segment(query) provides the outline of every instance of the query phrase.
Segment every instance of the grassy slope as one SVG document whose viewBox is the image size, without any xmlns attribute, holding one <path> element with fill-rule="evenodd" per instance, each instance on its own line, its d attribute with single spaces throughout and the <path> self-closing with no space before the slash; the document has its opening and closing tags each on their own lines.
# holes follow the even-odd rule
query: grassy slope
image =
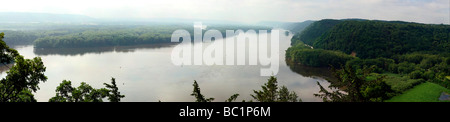
<svg viewBox="0 0 450 122">
<path fill-rule="evenodd" d="M 417 85 L 423 83 L 424 80 L 420 79 L 411 79 L 407 76 L 403 76 L 398 74 L 388 73 L 383 73 L 383 75 L 386 75 L 386 79 L 385 79 L 387 84 L 390 85 L 393 90 L 397 92 L 403 92 L 411 88 L 412 88 Z"/>
<path fill-rule="evenodd" d="M 401 75 L 400 74 L 388 73 L 387 72 L 382 74 L 372 73 L 369 77 L 368 75 L 367 80 L 374 80 L 382 75 L 384 75 L 386 76 L 385 80 L 387 85 L 391 86 L 392 90 L 393 90 L 399 93 L 405 92 L 407 90 L 414 87 L 415 86 L 424 82 L 424 80 L 420 79 L 410 79 L 409 76 Z"/>
<path fill-rule="evenodd" d="M 406 91 L 402 94 L 394 97 L 389 100 L 385 101 L 388 102 L 439 102 L 439 100 L 438 99 L 441 93 L 441 92 L 446 91 L 444 92 L 450 93 L 450 89 L 447 89 L 437 84 L 429 82 L 426 82 L 416 86 L 413 88 Z"/>
</svg>

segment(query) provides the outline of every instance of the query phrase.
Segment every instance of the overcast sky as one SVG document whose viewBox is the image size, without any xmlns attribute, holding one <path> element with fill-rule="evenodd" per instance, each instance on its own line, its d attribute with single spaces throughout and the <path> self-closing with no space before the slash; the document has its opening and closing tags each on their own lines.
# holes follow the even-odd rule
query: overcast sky
<svg viewBox="0 0 450 122">
<path fill-rule="evenodd" d="M 204 19 L 213 20 L 227 20 L 245 22 L 272 21 L 281 21 L 300 22 L 306 20 L 316 20 L 328 18 L 338 19 L 349 18 L 356 18 L 386 20 L 398 20 L 425 23 L 441 23 L 450 24 L 450 0 L 307 0 L 208 0 L 8 0 L 0 2 L 0 12 L 33 12 L 46 13 L 69 14 L 79 14 L 97 18 L 121 19 L 126 18 L 139 18 L 143 19 L 160 18 Z"/>
</svg>

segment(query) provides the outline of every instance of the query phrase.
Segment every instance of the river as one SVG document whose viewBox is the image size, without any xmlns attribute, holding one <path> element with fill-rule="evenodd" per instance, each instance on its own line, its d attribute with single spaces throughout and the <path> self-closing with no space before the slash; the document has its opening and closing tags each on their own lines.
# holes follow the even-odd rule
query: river
<svg viewBox="0 0 450 122">
<path fill-rule="evenodd" d="M 127 96 L 121 101 L 148 101 L 152 102 L 163 101 L 169 101 L 173 102 L 184 101 L 195 101 L 195 98 L 190 95 L 193 89 L 192 85 L 194 80 L 198 81 L 202 94 L 206 97 L 214 97 L 216 101 L 225 101 L 227 98 L 236 93 L 241 94 L 236 101 L 248 100 L 252 100 L 251 94 L 256 90 L 261 90 L 261 85 L 267 82 L 268 76 L 260 76 L 260 70 L 262 66 L 248 66 L 250 65 L 238 66 L 217 65 L 209 66 L 204 65 L 198 66 L 175 66 L 171 61 L 171 56 L 172 50 L 176 44 L 157 44 L 155 45 L 123 46 L 113 47 L 89 48 L 49 49 L 35 49 L 32 45 L 18 46 L 13 47 L 22 55 L 26 58 L 41 57 L 47 69 L 45 74 L 49 79 L 45 82 L 39 84 L 40 89 L 34 94 L 36 99 L 43 102 L 48 100 L 55 95 L 55 88 L 64 80 L 68 80 L 72 81 L 72 85 L 78 87 L 81 82 L 85 82 L 96 88 L 104 88 L 103 83 L 110 83 L 111 76 L 115 78 L 120 92 Z M 292 34 L 284 35 L 282 31 L 280 43 L 280 58 L 279 71 L 277 75 L 279 86 L 284 85 L 290 90 L 295 91 L 302 100 L 306 102 L 312 102 L 321 101 L 321 99 L 314 96 L 313 93 L 318 93 L 319 89 L 316 82 L 320 82 L 323 86 L 328 86 L 329 82 L 323 78 L 330 75 L 326 69 L 294 66 L 290 67 L 285 63 L 285 51 L 289 46 Z M 5 78 L 6 72 L 2 71 L 0 77 Z"/>
</svg>

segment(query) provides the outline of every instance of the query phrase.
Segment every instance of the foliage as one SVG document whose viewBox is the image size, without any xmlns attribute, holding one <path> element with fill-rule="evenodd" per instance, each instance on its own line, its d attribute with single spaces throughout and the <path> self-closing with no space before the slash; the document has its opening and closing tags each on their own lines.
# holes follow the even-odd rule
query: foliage
<svg viewBox="0 0 450 122">
<path fill-rule="evenodd" d="M 0 80 L 0 102 L 32 102 L 36 101 L 32 93 L 30 92 L 36 92 L 39 88 L 38 84 L 41 82 L 46 82 L 47 78 L 44 74 L 46 68 L 42 62 L 41 58 L 37 57 L 30 59 L 24 59 L 24 57 L 19 54 L 16 50 L 9 48 L 3 40 L 4 33 L 0 33 L 0 62 L 5 65 L 14 61 L 15 64 L 6 72 L 6 77 Z"/>
<path fill-rule="evenodd" d="M 279 95 L 278 100 L 280 102 L 302 102 L 302 101 L 294 91 L 289 92 L 289 91 L 286 86 L 283 86 L 279 89 L 278 94 Z"/>
<path fill-rule="evenodd" d="M 107 88 L 96 89 L 92 87 L 84 82 L 81 83 L 79 87 L 76 88 L 72 87 L 71 81 L 63 80 L 57 88 L 56 91 L 57 92 L 55 96 L 50 99 L 49 102 L 103 102 L 103 98 L 108 97 L 109 102 L 120 102 L 121 97 L 122 98 L 126 96 L 120 94 L 120 92 L 118 92 L 118 88 L 115 83 L 115 79 L 113 77 L 112 79 L 112 84 L 110 84 L 104 83 L 104 84 Z"/>
<path fill-rule="evenodd" d="M 7 34 L 6 35 L 4 40 L 6 44 L 11 45 L 17 45 L 32 44 L 34 40 L 35 40 L 39 37 L 37 33 L 38 32 L 32 31 L 20 31 L 4 30 L 6 31 L 2 31 Z"/>
<path fill-rule="evenodd" d="M 335 25 L 319 37 L 307 40 L 300 40 L 306 42 L 313 42 L 312 44 L 306 43 L 318 48 L 332 50 L 339 50 L 348 54 L 353 52 L 357 53 L 357 56 L 361 58 L 369 58 L 386 57 L 388 58 L 396 54 L 402 54 L 420 51 L 443 52 L 450 50 L 450 42 L 448 42 L 449 39 L 450 25 L 436 25 L 412 23 L 404 23 L 381 21 L 365 21 L 341 20 L 341 22 Z M 319 29 L 308 31 L 316 31 L 322 29 L 329 29 L 324 27 Z M 322 21 L 318 21 L 317 23 L 322 23 Z"/>
<path fill-rule="evenodd" d="M 388 102 L 439 102 L 439 99 L 438 99 L 442 92 L 445 92 L 450 93 L 450 89 L 445 88 L 437 84 L 429 82 L 424 82 L 426 83 L 423 83 L 414 87 L 414 88 L 408 90 L 403 94 L 393 97 L 390 99 L 385 101 Z"/>
<path fill-rule="evenodd" d="M 296 35 L 292 38 L 292 47 L 287 50 L 286 55 L 287 61 L 292 61 L 298 63 L 307 64 L 310 66 L 324 66 L 317 63 L 322 62 L 326 62 L 331 59 L 325 57 L 315 58 L 319 55 L 309 55 L 303 53 L 314 53 L 303 51 L 307 48 L 298 45 L 304 45 L 303 42 L 314 47 L 314 50 L 320 49 L 341 51 L 345 54 L 351 54 L 360 57 L 345 61 L 346 66 L 350 66 L 356 70 L 365 67 L 374 67 L 374 72 L 379 73 L 389 72 L 401 74 L 403 78 L 393 78 L 398 80 L 398 83 L 390 83 L 393 84 L 403 84 L 405 85 L 392 86 L 399 89 L 395 91 L 403 91 L 414 86 L 416 84 L 425 81 L 433 82 L 449 88 L 450 84 L 444 77 L 450 76 L 450 51 L 450 45 L 449 38 L 450 26 L 441 24 L 440 25 L 415 23 L 395 21 L 361 20 L 329 20 L 325 20 L 317 21 L 312 24 L 300 34 Z"/>
<path fill-rule="evenodd" d="M 276 77 L 273 76 L 272 75 L 266 84 L 262 86 L 263 91 L 258 91 L 254 90 L 255 95 L 252 94 L 251 96 L 258 101 L 263 102 L 301 102 L 301 100 L 294 91 L 289 91 L 286 86 L 281 86 L 278 91 L 278 87 Z M 201 93 L 200 88 L 195 79 L 194 82 L 193 87 L 194 85 L 193 93 L 190 95 L 195 97 L 196 99 L 195 103 L 196 102 L 211 102 L 215 99 L 213 98 L 205 98 Z M 239 95 L 240 94 L 235 94 L 231 96 L 224 102 L 232 102 L 236 100 Z M 245 100 L 242 101 L 245 102 Z M 249 101 L 252 102 L 252 100 Z"/>
<path fill-rule="evenodd" d="M 281 28 L 283 28 L 287 30 L 289 30 L 294 33 L 299 33 L 301 32 L 307 27 L 315 21 L 307 20 L 303 22 L 302 22 L 286 23 L 286 22 L 283 24 L 281 24 Z"/>
<path fill-rule="evenodd" d="M 355 58 L 339 51 L 331 51 L 329 50 L 304 48 L 306 46 L 303 46 L 303 48 L 296 48 L 301 46 L 297 46 L 295 47 L 290 47 L 286 52 L 286 57 L 288 61 L 291 61 L 295 63 L 299 63 L 307 66 L 320 67 L 327 67 L 329 66 L 340 67 L 341 64 L 345 64 L 346 62 Z"/>
<path fill-rule="evenodd" d="M 48 48 L 71 47 L 88 47 L 109 46 L 126 45 L 143 44 L 147 44 L 165 42 L 170 42 L 171 33 L 177 29 L 173 27 L 164 28 L 164 26 L 158 27 L 160 26 L 155 27 L 151 26 L 149 27 L 140 27 L 136 28 L 132 27 L 106 27 L 95 29 L 86 29 L 81 32 L 77 33 L 70 33 L 62 35 L 56 36 L 46 36 L 35 40 L 34 43 L 35 46 L 41 48 Z"/>
<path fill-rule="evenodd" d="M 120 102 L 120 99 L 125 97 L 125 95 L 121 95 L 116 84 L 115 78 L 112 78 L 111 80 L 111 84 L 104 83 L 104 84 L 106 87 L 107 88 L 108 88 L 111 93 L 109 94 L 108 95 L 108 100 L 111 102 Z"/>
<path fill-rule="evenodd" d="M 318 81 L 317 83 L 320 88 L 319 94 L 313 94 L 316 96 L 322 98 L 326 102 L 381 102 L 386 99 L 390 98 L 392 92 L 393 92 L 390 86 L 386 84 L 384 80 L 384 76 L 375 78 L 374 80 L 368 80 L 366 79 L 371 73 L 374 67 L 366 68 L 368 67 L 363 67 L 363 69 L 357 70 L 349 66 L 345 66 L 342 70 L 336 70 L 333 66 L 332 70 L 335 76 L 339 81 L 330 85 L 329 88 L 338 90 L 330 91 L 326 90 Z"/>
<path fill-rule="evenodd" d="M 124 26 L 114 25 L 104 26 L 99 26 L 79 28 L 71 28 L 64 30 L 59 30 L 63 33 L 55 35 L 47 35 L 39 36 L 34 42 L 34 46 L 41 48 L 52 48 L 75 47 L 94 47 L 107 46 L 130 45 L 146 44 L 163 43 L 167 43 L 171 42 L 171 37 L 173 32 L 178 29 L 182 29 L 187 30 L 191 35 L 191 39 L 193 36 L 193 29 L 192 25 L 184 24 L 157 24 L 153 25 L 131 26 L 132 25 Z M 226 34 L 226 30 L 234 30 L 241 29 L 245 31 L 251 29 L 261 29 L 268 30 L 269 28 L 261 26 L 237 25 L 213 25 L 208 27 L 208 29 L 215 29 L 219 31 L 224 37 Z"/>
<path fill-rule="evenodd" d="M 396 92 L 397 93 L 401 93 L 409 89 L 414 87 L 415 86 L 424 82 L 424 80 L 422 79 L 413 79 L 406 75 L 401 76 L 403 75 L 389 73 L 385 73 L 386 77 L 385 80 L 387 85 L 391 86 L 392 90 Z"/>
<path fill-rule="evenodd" d="M 225 102 L 232 102 L 236 100 L 239 95 L 240 94 L 235 94 L 231 96 L 230 95 L 230 99 L 229 97 Z"/>
<path fill-rule="evenodd" d="M 408 74 L 412 72 L 413 70 L 414 72 L 415 65 L 414 63 L 404 62 L 398 64 L 397 72 L 400 74 Z"/>
<path fill-rule="evenodd" d="M 395 61 L 392 59 L 385 58 L 367 59 L 354 58 L 353 60 L 350 60 L 346 62 L 346 65 L 356 69 L 360 69 L 363 67 L 368 67 L 375 66 L 374 68 L 374 72 L 378 73 L 382 73 L 389 70 L 390 66 L 395 64 Z"/>
<path fill-rule="evenodd" d="M 5 34 L 3 32 L 1 33 L 0 34 L 0 63 L 1 63 L 5 65 L 11 63 L 12 63 L 13 60 L 14 62 L 14 58 L 20 54 L 14 49 L 10 48 L 9 47 L 3 40 Z"/>
<path fill-rule="evenodd" d="M 294 91 L 290 92 L 289 91 L 287 88 L 288 87 L 282 86 L 278 91 L 277 78 L 273 76 L 272 76 L 267 80 L 269 81 L 262 86 L 261 85 L 262 89 L 261 91 L 252 90 L 255 92 L 251 96 L 258 101 L 263 102 L 301 102 L 301 98 L 300 100 L 297 95 Z"/>
<path fill-rule="evenodd" d="M 325 19 L 323 20 L 317 21 L 313 23 L 306 27 L 303 32 L 293 37 L 291 44 L 293 46 L 297 44 L 301 41 L 309 45 L 313 45 L 314 41 L 330 30 L 332 27 L 341 22 L 342 21 L 329 19 Z"/>
<path fill-rule="evenodd" d="M 447 88 L 450 88 L 450 82 L 449 82 L 445 80 L 445 76 L 450 76 L 450 66 L 448 62 L 449 57 L 446 56 L 444 51 L 444 53 L 437 54 L 415 53 L 401 55 L 394 58 L 400 62 L 402 62 L 397 65 L 398 67 L 397 73 L 410 75 L 409 76 L 410 78 L 415 79 L 421 79 L 439 84 Z"/>
<path fill-rule="evenodd" d="M 195 79 L 194 81 L 194 85 L 193 83 L 194 88 L 192 93 L 191 96 L 194 96 L 196 99 L 195 103 L 196 102 L 211 102 L 216 98 L 205 98 L 201 93 L 200 88 Z"/>
</svg>

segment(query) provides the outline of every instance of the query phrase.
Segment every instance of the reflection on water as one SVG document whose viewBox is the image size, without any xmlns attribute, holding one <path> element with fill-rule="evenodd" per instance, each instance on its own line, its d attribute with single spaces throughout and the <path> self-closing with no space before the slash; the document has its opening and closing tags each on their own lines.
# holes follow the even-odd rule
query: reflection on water
<svg viewBox="0 0 450 122">
<path fill-rule="evenodd" d="M 39 56 L 54 55 L 62 55 L 69 56 L 82 55 L 90 53 L 97 54 L 101 54 L 107 52 L 122 52 L 126 53 L 129 52 L 133 52 L 140 49 L 150 49 L 154 48 L 156 49 L 166 47 L 170 47 L 175 45 L 178 43 L 165 43 L 163 44 L 147 44 L 143 45 L 123 46 L 113 46 L 99 47 L 91 48 L 93 47 L 79 48 L 34 48 L 33 52 L 37 55 Z"/>
<path fill-rule="evenodd" d="M 287 64 L 291 70 L 305 77 L 318 78 L 322 78 L 327 80 L 328 81 L 332 82 L 337 80 L 333 75 L 331 71 L 331 68 L 323 67 L 314 67 L 306 66 L 299 64 L 295 64 L 289 61 L 286 61 Z"/>
<path fill-rule="evenodd" d="M 236 101 L 248 100 L 252 99 L 250 95 L 255 90 L 260 90 L 262 85 L 267 82 L 268 77 L 260 76 L 260 70 L 262 66 L 257 65 L 255 66 L 246 65 L 242 66 L 226 66 L 216 65 L 208 66 L 204 65 L 178 66 L 173 65 L 171 61 L 171 52 L 175 45 L 152 45 L 130 46 L 91 48 L 53 49 L 36 49 L 31 45 L 25 46 L 15 47 L 19 53 L 29 59 L 38 56 L 42 58 L 44 64 L 47 68 L 45 74 L 48 78 L 47 82 L 39 84 L 40 89 L 34 94 L 37 101 L 45 101 L 54 96 L 56 87 L 64 80 L 71 80 L 73 86 L 78 86 L 81 82 L 85 82 L 96 88 L 104 87 L 103 83 L 109 83 L 112 76 L 115 77 L 119 88 L 122 94 L 127 95 L 122 101 L 151 101 L 155 102 L 159 100 L 164 101 L 196 101 L 191 95 L 192 91 L 192 84 L 195 79 L 198 82 L 204 95 L 210 97 L 214 97 L 218 102 L 226 100 L 230 96 L 236 93 L 241 94 Z M 282 36 L 280 42 L 280 62 L 279 71 L 277 75 L 279 86 L 285 85 L 288 89 L 296 92 L 303 101 L 321 101 L 321 99 L 314 96 L 313 93 L 318 93 L 319 89 L 316 82 L 320 82 L 325 88 L 330 84 L 323 78 L 328 78 L 327 70 L 302 67 L 289 67 L 286 63 L 284 58 L 286 50 L 289 46 L 292 33 L 286 36 Z M 7 73 L 1 72 L 0 77 L 4 78 Z"/>
</svg>

